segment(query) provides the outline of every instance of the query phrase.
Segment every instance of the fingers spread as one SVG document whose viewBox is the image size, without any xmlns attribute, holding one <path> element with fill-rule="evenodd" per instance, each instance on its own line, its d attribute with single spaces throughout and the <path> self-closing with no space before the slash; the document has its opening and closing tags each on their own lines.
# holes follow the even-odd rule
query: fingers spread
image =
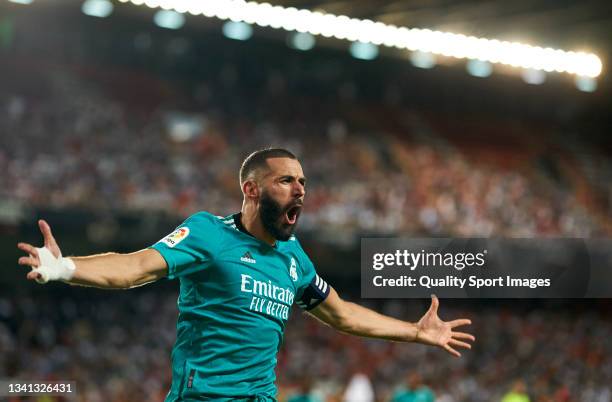
<svg viewBox="0 0 612 402">
<path fill-rule="evenodd" d="M 460 347 L 468 349 L 471 349 L 471 345 L 465 342 L 459 341 L 454 339 L 450 339 L 452 340 L 449 340 L 449 344 L 451 344 L 454 346 Z"/>
<path fill-rule="evenodd" d="M 444 349 L 451 354 L 457 357 L 461 357 L 461 354 L 457 351 L 447 344 L 448 345 L 444 345 Z"/>
<path fill-rule="evenodd" d="M 56 243 L 51 231 L 51 229 L 47 222 L 42 219 L 38 221 L 39 227 L 43 235 L 44 241 L 44 245 L 47 247 L 51 246 L 56 245 Z"/>
<path fill-rule="evenodd" d="M 34 280 L 41 279 L 42 277 L 42 275 L 34 270 L 33 270 L 27 274 L 26 278 L 29 280 Z"/>
<path fill-rule="evenodd" d="M 436 295 L 432 293 L 431 298 L 431 305 L 429 309 L 429 311 L 431 311 L 436 314 L 439 306 L 439 301 Z"/>
<path fill-rule="evenodd" d="M 27 253 L 36 258 L 38 258 L 38 253 L 37 249 L 33 246 L 27 243 L 18 243 L 17 246 L 19 249 Z"/>
<path fill-rule="evenodd" d="M 452 329 L 453 328 L 458 327 L 458 326 L 469 325 L 471 324 L 471 320 L 467 319 L 458 319 L 456 320 L 450 321 L 449 323 Z"/>
<path fill-rule="evenodd" d="M 24 255 L 24 257 L 20 257 L 18 260 L 18 264 L 20 265 L 36 267 L 39 265 L 39 260 L 32 256 L 25 257 Z"/>
<path fill-rule="evenodd" d="M 472 335 L 467 333 L 459 332 L 452 332 L 451 335 L 453 338 L 458 339 L 463 339 L 473 341 L 475 341 L 475 337 Z"/>
</svg>

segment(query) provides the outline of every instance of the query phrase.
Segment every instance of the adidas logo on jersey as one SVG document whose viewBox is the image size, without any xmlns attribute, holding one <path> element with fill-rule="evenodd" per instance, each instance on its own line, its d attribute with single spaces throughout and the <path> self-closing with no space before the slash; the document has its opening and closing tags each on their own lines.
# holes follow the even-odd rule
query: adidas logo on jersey
<svg viewBox="0 0 612 402">
<path fill-rule="evenodd" d="M 254 259 L 249 251 L 248 251 L 243 254 L 243 256 L 239 259 L 243 262 L 254 264 L 256 263 L 256 260 Z"/>
</svg>

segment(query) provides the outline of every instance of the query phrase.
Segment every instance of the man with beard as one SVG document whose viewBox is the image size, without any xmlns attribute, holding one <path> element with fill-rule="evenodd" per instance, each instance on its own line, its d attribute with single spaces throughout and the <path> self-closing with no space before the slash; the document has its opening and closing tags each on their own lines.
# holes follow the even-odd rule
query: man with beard
<svg viewBox="0 0 612 402">
<path fill-rule="evenodd" d="M 456 347 L 469 348 L 473 335 L 455 331 L 456 327 L 471 323 L 465 318 L 444 323 L 437 315 L 438 301 L 434 295 L 430 309 L 417 323 L 411 323 L 395 319 L 343 300 L 316 272 L 314 266 L 293 234 L 302 209 L 305 193 L 305 178 L 297 158 L 288 150 L 272 148 L 255 152 L 246 158 L 240 170 L 240 182 L 244 198 L 241 212 L 225 217 L 218 217 L 206 212 L 195 213 L 170 234 L 149 248 L 129 254 L 110 253 L 83 257 L 63 257 L 47 223 L 41 220 L 39 224 L 44 240 L 44 247 L 36 248 L 29 244 L 19 243 L 18 247 L 29 255 L 19 258 L 19 264 L 33 267 L 26 278 L 44 283 L 50 280 L 60 280 L 71 284 L 107 288 L 132 288 L 166 277 L 180 280 L 179 312 L 176 341 L 172 354 L 172 385 L 165 401 L 212 400 L 274 401 L 276 393 L 274 368 L 290 309 L 293 303 L 339 331 L 355 335 L 404 342 L 416 342 L 440 347 L 459 357 Z"/>
</svg>

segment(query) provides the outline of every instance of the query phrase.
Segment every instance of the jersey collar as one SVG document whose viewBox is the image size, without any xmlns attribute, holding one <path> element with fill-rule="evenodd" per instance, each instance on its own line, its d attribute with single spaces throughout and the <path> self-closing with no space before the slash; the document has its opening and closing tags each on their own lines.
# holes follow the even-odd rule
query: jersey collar
<svg viewBox="0 0 612 402">
<path fill-rule="evenodd" d="M 233 217 L 236 228 L 240 231 L 252 237 L 254 237 L 244 226 L 241 221 L 241 212 L 239 212 L 235 214 L 234 213 Z"/>
<path fill-rule="evenodd" d="M 276 249 L 278 246 L 279 242 L 280 241 L 276 240 L 274 246 L 270 246 L 269 244 L 262 241 L 258 239 L 249 232 L 244 226 L 241 221 L 241 212 L 239 212 L 233 215 L 234 223 L 237 229 L 241 232 L 271 247 Z"/>
</svg>

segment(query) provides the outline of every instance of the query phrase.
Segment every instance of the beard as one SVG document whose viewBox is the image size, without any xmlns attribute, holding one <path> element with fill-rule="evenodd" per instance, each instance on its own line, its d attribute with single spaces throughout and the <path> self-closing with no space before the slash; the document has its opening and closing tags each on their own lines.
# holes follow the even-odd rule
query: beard
<svg viewBox="0 0 612 402">
<path fill-rule="evenodd" d="M 282 241 L 287 241 L 293 233 L 297 224 L 297 220 L 299 216 L 299 211 L 298 211 L 293 224 L 285 222 L 285 216 L 289 210 L 297 206 L 301 207 L 302 203 L 301 201 L 294 202 L 287 205 L 283 206 L 272 198 L 267 192 L 262 192 L 260 200 L 260 215 L 263 227 L 276 239 Z"/>
</svg>

